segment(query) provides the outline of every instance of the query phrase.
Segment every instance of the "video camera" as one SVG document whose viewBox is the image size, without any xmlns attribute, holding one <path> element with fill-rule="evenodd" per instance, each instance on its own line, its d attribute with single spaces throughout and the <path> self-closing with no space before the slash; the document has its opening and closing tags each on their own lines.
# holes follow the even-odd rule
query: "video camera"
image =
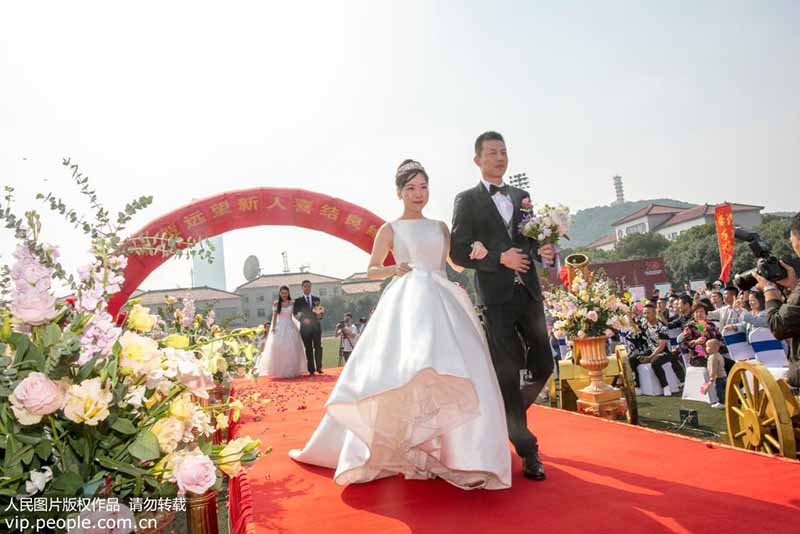
<svg viewBox="0 0 800 534">
<path fill-rule="evenodd" d="M 779 259 L 772 255 L 770 245 L 756 233 L 745 230 L 741 228 L 735 228 L 735 238 L 738 240 L 748 242 L 753 255 L 757 258 L 755 267 L 749 270 L 735 275 L 733 282 L 736 287 L 741 291 L 749 290 L 758 284 L 758 280 L 753 276 L 754 272 L 772 282 L 786 278 L 788 274 L 786 270 L 780 263 Z"/>
</svg>

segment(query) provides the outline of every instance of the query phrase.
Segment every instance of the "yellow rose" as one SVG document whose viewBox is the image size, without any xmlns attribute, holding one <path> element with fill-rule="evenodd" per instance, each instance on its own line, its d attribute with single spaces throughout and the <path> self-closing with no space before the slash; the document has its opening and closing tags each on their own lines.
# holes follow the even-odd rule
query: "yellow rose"
<svg viewBox="0 0 800 534">
<path fill-rule="evenodd" d="M 227 360 L 223 357 L 218 357 L 215 361 L 215 367 L 218 371 L 219 372 L 225 373 L 226 372 L 228 368 L 228 364 Z"/>
<path fill-rule="evenodd" d="M 109 416 L 108 408 L 113 398 L 113 394 L 108 390 L 104 388 L 100 378 L 92 378 L 75 385 L 71 385 L 67 391 L 64 414 L 69 420 L 79 423 L 84 423 L 90 426 L 95 426 Z"/>
<path fill-rule="evenodd" d="M 185 423 L 192 420 L 195 408 L 191 400 L 190 394 L 182 394 L 171 402 L 170 407 L 170 415 Z"/>
<path fill-rule="evenodd" d="M 132 374 L 136 376 L 144 376 L 161 367 L 163 358 L 163 353 L 159 351 L 157 342 L 152 339 L 144 337 L 130 331 L 127 331 L 120 337 L 119 342 L 121 347 L 120 360 L 120 368 L 123 374 Z"/>
<path fill-rule="evenodd" d="M 156 317 L 150 314 L 148 309 L 136 303 L 132 308 L 128 315 L 127 321 L 129 326 L 133 329 L 143 333 L 149 332 L 156 325 Z"/>
<path fill-rule="evenodd" d="M 167 305 L 174 305 L 177 303 L 177 299 L 176 298 L 169 295 L 168 295 L 164 297 L 164 300 Z"/>
<path fill-rule="evenodd" d="M 173 333 L 164 338 L 161 342 L 167 347 L 178 349 L 187 349 L 190 345 L 190 341 L 188 337 L 183 335 Z"/>
<path fill-rule="evenodd" d="M 156 422 L 150 430 L 156 437 L 162 452 L 169 454 L 175 451 L 184 433 L 184 423 L 174 417 L 166 417 Z"/>
</svg>

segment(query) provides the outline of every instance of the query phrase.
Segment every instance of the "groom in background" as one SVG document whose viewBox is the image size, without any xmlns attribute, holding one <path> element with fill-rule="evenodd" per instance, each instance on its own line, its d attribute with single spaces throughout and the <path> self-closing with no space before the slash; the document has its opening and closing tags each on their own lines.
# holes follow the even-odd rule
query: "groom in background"
<svg viewBox="0 0 800 534">
<path fill-rule="evenodd" d="M 322 360 L 323 352 L 321 339 L 322 335 L 322 331 L 320 319 L 314 312 L 314 308 L 321 305 L 320 298 L 311 294 L 312 285 L 309 280 L 303 280 L 302 285 L 303 295 L 294 300 L 294 313 L 300 324 L 300 331 L 306 354 L 309 375 L 313 376 L 315 372 L 319 374 L 324 374 L 322 368 Z"/>
<path fill-rule="evenodd" d="M 475 187 L 462 192 L 455 198 L 450 255 L 455 264 L 474 269 L 478 294 L 486 308 L 485 317 L 489 346 L 505 406 L 509 436 L 523 462 L 523 476 L 536 480 L 545 480 L 545 472 L 539 456 L 537 439 L 527 427 L 526 412 L 545 385 L 554 367 L 549 345 L 542 294 L 535 267 L 531 262 L 532 258 L 553 262 L 556 252 L 552 245 L 539 246 L 538 242 L 521 234 L 519 227 L 523 214 L 521 210 L 523 199 L 530 197 L 526 191 L 506 185 L 502 180 L 509 164 L 503 136 L 492 131 L 481 134 L 476 140 L 474 161 L 480 169 L 482 180 Z M 533 382 L 520 389 L 520 372 L 525 368 L 533 375 Z"/>
</svg>

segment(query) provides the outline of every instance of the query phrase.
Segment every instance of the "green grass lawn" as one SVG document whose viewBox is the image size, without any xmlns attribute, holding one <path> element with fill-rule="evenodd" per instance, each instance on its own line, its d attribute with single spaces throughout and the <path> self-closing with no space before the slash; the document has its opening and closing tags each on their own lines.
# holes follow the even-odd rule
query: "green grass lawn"
<svg viewBox="0 0 800 534">
<path fill-rule="evenodd" d="M 659 397 L 641 396 L 637 397 L 639 416 L 639 422 L 641 426 L 677 433 L 717 442 L 728 443 L 726 431 L 727 427 L 725 415 L 725 410 L 711 408 L 709 404 L 693 401 L 683 401 L 678 394 L 671 397 Z M 697 411 L 699 427 L 695 428 L 686 424 L 681 427 L 682 421 L 679 414 L 681 408 L 693 409 Z"/>
<path fill-rule="evenodd" d="M 684 401 L 679 394 L 670 397 L 661 397 L 639 396 L 638 400 L 639 422 L 641 426 L 670 432 L 674 432 L 689 436 L 718 442 L 727 443 L 725 410 L 711 408 L 708 404 L 694 401 Z M 323 369 L 338 367 L 339 342 L 338 338 L 330 337 L 323 339 Z M 681 408 L 693 409 L 697 411 L 699 427 L 695 428 L 686 424 L 681 426 L 682 421 L 679 414 Z"/>
<path fill-rule="evenodd" d="M 327 338 L 323 338 L 322 342 L 323 346 L 323 369 L 339 367 L 338 361 L 339 353 L 339 339 L 334 337 Z"/>
</svg>

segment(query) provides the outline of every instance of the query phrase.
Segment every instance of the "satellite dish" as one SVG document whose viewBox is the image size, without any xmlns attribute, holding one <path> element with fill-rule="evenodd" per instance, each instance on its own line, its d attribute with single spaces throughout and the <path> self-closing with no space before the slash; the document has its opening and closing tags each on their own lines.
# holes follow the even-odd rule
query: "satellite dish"
<svg viewBox="0 0 800 534">
<path fill-rule="evenodd" d="M 243 271 L 245 278 L 248 282 L 252 281 L 259 277 L 261 273 L 261 270 L 258 258 L 254 255 L 250 255 L 245 261 Z"/>
</svg>

